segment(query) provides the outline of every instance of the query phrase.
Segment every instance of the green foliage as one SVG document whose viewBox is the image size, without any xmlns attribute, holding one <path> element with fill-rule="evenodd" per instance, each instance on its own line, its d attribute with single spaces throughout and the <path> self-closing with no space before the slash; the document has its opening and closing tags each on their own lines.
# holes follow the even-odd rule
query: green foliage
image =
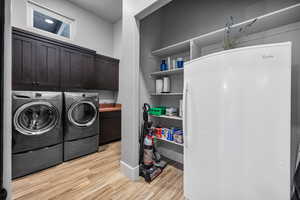
<svg viewBox="0 0 300 200">
<path fill-rule="evenodd" d="M 251 22 L 247 24 L 243 27 L 240 27 L 237 34 L 235 35 L 233 35 L 234 27 L 234 20 L 233 16 L 230 16 L 230 18 L 228 22 L 226 23 L 225 28 L 224 36 L 223 47 L 225 50 L 236 48 L 239 43 L 238 44 L 238 39 L 245 35 L 247 35 L 248 31 L 253 25 L 257 20 L 258 19 L 255 19 Z"/>
</svg>

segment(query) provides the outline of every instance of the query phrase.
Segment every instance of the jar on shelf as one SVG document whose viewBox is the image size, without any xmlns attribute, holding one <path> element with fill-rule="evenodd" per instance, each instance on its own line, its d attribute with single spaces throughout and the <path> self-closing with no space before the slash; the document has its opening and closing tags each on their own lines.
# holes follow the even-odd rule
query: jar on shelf
<svg viewBox="0 0 300 200">
<path fill-rule="evenodd" d="M 162 60 L 162 62 L 160 66 L 160 71 L 164 71 L 168 70 L 168 66 L 166 62 L 166 60 Z"/>
</svg>

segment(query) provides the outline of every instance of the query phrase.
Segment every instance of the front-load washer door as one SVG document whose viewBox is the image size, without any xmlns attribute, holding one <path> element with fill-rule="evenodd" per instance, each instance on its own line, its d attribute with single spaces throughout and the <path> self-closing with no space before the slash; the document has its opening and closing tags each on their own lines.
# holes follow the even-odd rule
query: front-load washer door
<svg viewBox="0 0 300 200">
<path fill-rule="evenodd" d="M 15 113 L 14 116 L 14 126 L 17 131 L 22 134 L 27 135 L 41 135 L 50 131 L 54 128 L 55 128 L 57 124 L 59 121 L 60 116 L 58 111 L 56 107 L 51 104 L 47 102 L 32 102 L 25 104 L 18 108 Z"/>
<path fill-rule="evenodd" d="M 78 127 L 88 127 L 95 123 L 96 118 L 97 120 L 98 111 L 96 107 L 92 102 L 88 101 L 78 101 L 71 105 L 70 109 L 68 111 L 68 120 L 74 125 Z"/>
</svg>

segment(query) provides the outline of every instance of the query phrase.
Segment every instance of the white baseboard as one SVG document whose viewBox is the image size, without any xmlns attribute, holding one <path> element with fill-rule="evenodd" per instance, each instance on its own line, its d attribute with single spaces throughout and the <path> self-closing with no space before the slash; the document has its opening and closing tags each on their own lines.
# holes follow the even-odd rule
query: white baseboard
<svg viewBox="0 0 300 200">
<path fill-rule="evenodd" d="M 120 161 L 120 164 L 121 172 L 127 177 L 131 180 L 134 181 L 136 181 L 140 179 L 139 174 L 139 166 L 133 167 L 132 167 L 126 163 L 122 161 Z"/>
</svg>

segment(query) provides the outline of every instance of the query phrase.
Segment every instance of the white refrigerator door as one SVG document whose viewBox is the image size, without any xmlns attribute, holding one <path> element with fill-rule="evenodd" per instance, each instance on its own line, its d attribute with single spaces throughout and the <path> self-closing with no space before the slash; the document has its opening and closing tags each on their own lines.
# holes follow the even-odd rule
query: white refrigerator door
<svg viewBox="0 0 300 200">
<path fill-rule="evenodd" d="M 184 95 L 184 127 L 185 137 L 184 160 L 184 193 L 186 198 L 190 200 L 290 200 L 290 122 L 291 80 L 291 43 L 283 43 L 249 47 L 220 52 L 203 57 L 191 62 L 186 65 L 184 75 L 185 84 Z"/>
</svg>

